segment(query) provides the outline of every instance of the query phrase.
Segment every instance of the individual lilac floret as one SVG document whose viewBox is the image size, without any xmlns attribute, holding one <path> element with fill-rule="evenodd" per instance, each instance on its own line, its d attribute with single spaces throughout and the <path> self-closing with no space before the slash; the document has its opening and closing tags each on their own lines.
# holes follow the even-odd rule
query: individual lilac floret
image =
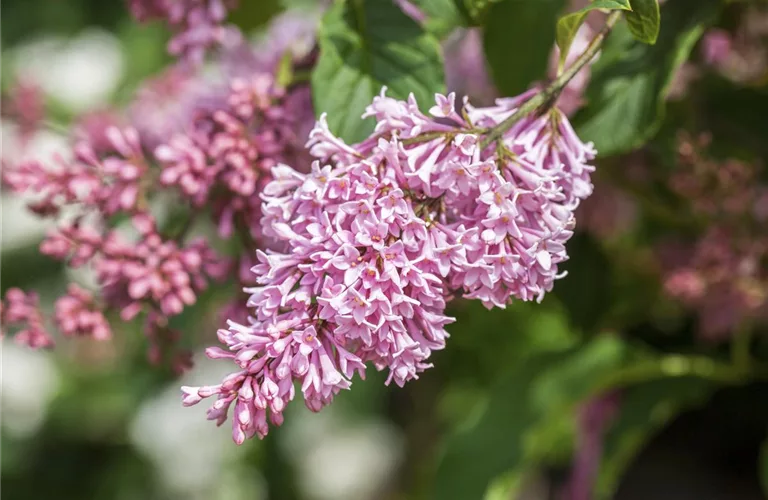
<svg viewBox="0 0 768 500">
<path fill-rule="evenodd" d="M 315 412 L 327 405 L 340 390 L 349 388 L 354 372 L 364 375 L 366 362 L 389 372 L 387 383 L 403 384 L 431 366 L 428 361 L 432 351 L 442 349 L 448 336 L 444 326 L 455 320 L 445 315 L 446 301 L 460 295 L 481 300 L 488 306 L 503 306 L 513 299 L 541 299 L 558 277 L 557 265 L 567 258 L 564 245 L 572 233 L 574 208 L 592 191 L 589 177 L 594 150 L 577 139 L 567 120 L 558 110 L 524 119 L 504 135 L 501 141 L 481 150 L 479 132 L 500 122 L 533 94 L 498 101 L 493 108 L 474 108 L 466 104 L 463 115 L 456 112 L 454 95 L 438 95 L 430 116 L 421 113 L 413 96 L 406 102 L 393 100 L 382 93 L 364 113 L 377 121 L 374 136 L 352 147 L 331 133 L 322 115 L 306 144 L 316 160 L 310 173 L 303 174 L 281 164 L 272 169 L 273 180 L 263 189 L 263 233 L 283 244 L 285 251 L 258 252 L 258 262 L 253 268 L 257 285 L 246 289 L 254 315 L 244 323 L 232 322 L 217 335 L 229 349 L 209 348 L 208 357 L 230 359 L 240 368 L 217 386 L 183 387 L 185 405 L 194 405 L 206 397 L 217 396 L 208 418 L 222 424 L 234 404 L 233 437 L 238 444 L 250 437 L 267 435 L 269 422 L 280 425 L 284 408 L 295 396 L 296 381 L 307 407 Z"/>
</svg>

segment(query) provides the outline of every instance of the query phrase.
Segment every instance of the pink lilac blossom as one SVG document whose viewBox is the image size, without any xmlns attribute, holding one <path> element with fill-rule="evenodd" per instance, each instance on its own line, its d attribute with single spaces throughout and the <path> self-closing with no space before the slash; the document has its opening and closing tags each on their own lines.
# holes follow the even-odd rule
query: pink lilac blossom
<svg viewBox="0 0 768 500">
<path fill-rule="evenodd" d="M 69 336 L 87 336 L 99 340 L 105 340 L 111 338 L 111 329 L 103 313 L 95 302 L 91 293 L 75 284 L 70 284 L 67 293 L 55 302 L 55 320 L 58 327 L 63 334 Z"/>
<path fill-rule="evenodd" d="M 99 156 L 107 154 L 114 151 L 114 146 L 110 137 L 112 129 L 126 130 L 128 125 L 118 112 L 109 108 L 105 108 L 89 112 L 78 118 L 74 124 L 73 131 L 73 136 L 77 142 L 81 142 L 88 143 L 93 151 Z M 142 135 L 142 143 L 145 141 Z"/>
<path fill-rule="evenodd" d="M 232 78 L 243 78 L 258 72 L 276 73 L 282 59 L 289 55 L 295 63 L 300 63 L 311 57 L 316 44 L 316 35 L 319 24 L 320 11 L 314 11 L 304 9 L 286 11 L 271 19 L 267 31 L 252 45 L 245 43 L 223 53 L 221 62 L 226 74 Z"/>
<path fill-rule="evenodd" d="M 30 191 L 38 196 L 38 200 L 30 205 L 30 209 L 41 215 L 57 214 L 64 205 L 76 203 L 94 207 L 111 216 L 119 211 L 134 211 L 139 203 L 140 184 L 148 168 L 140 143 L 138 133 L 130 128 L 122 130 L 112 127 L 105 132 L 112 150 L 102 155 L 97 154 L 90 142 L 81 140 L 74 148 L 74 159 L 68 160 L 57 156 L 54 166 L 46 166 L 36 160 L 27 161 L 3 171 L 3 182 L 13 191 L 19 193 Z"/>
<path fill-rule="evenodd" d="M 732 159 L 722 161 L 710 159 L 704 153 L 711 139 L 711 135 L 703 134 L 694 139 L 686 134 L 680 134 L 678 149 L 678 166 L 667 182 L 673 192 L 680 196 L 693 221 L 705 226 L 698 239 L 673 251 L 660 252 L 664 273 L 664 288 L 667 293 L 695 311 L 699 319 L 699 328 L 703 337 L 712 340 L 727 340 L 744 321 L 767 320 L 768 316 L 764 312 L 768 303 L 768 274 L 763 264 L 768 256 L 767 219 L 760 217 L 759 207 L 767 190 L 760 182 L 758 166 Z"/>
<path fill-rule="evenodd" d="M 102 233 L 90 227 L 80 227 L 76 225 L 63 226 L 50 232 L 41 245 L 41 253 L 56 259 L 67 260 L 70 266 L 79 267 L 88 263 L 92 264 L 102 289 L 102 298 L 112 306 L 119 309 L 123 320 L 130 320 L 145 308 L 159 311 L 165 316 L 177 315 L 187 306 L 194 304 L 198 293 L 207 287 L 209 280 L 222 280 L 226 275 L 229 263 L 216 255 L 201 238 L 182 247 L 173 240 L 165 239 L 159 234 L 154 220 L 150 215 L 142 213 L 133 217 L 132 222 L 139 235 L 138 241 L 127 241 L 112 231 Z"/>
<path fill-rule="evenodd" d="M 579 230 L 588 232 L 601 239 L 609 240 L 617 238 L 630 232 L 635 226 L 639 216 L 637 204 L 630 194 L 604 180 L 597 179 L 595 183 L 595 192 L 580 205 L 576 213 L 576 217 L 579 222 Z"/>
<path fill-rule="evenodd" d="M 215 281 L 234 280 L 243 287 L 256 285 L 250 269 L 257 262 L 254 250 L 276 243 L 262 236 L 260 192 L 271 179 L 270 170 L 279 163 L 289 163 L 301 170 L 308 171 L 310 161 L 304 145 L 314 122 L 308 83 L 288 83 L 286 88 L 275 84 L 272 63 L 249 64 L 256 54 L 278 62 L 284 50 L 292 50 L 294 70 L 301 71 L 310 66 L 312 57 L 283 31 L 276 42 L 274 30 L 255 48 L 237 42 L 238 51 L 219 51 L 209 72 L 196 65 L 178 64 L 141 88 L 125 116 L 107 110 L 79 118 L 74 126 L 72 151 L 45 162 L 36 160 L 4 166 L 3 183 L 14 192 L 34 194 L 30 209 L 59 223 L 41 243 L 40 252 L 74 267 L 87 266 L 96 274 L 99 290 L 92 295 L 74 285 L 56 304 L 55 319 L 65 336 L 89 336 L 106 339 L 117 325 L 107 323 L 105 313 L 116 312 L 122 320 L 141 319 L 149 342 L 149 357 L 152 362 L 169 361 L 178 372 L 190 365 L 191 354 L 170 349 L 181 334 L 171 327 L 171 318 L 194 305 L 200 292 Z M 163 17 L 186 36 L 194 16 L 205 14 L 219 22 L 230 3 L 217 0 L 134 1 L 131 6 L 141 19 Z M 210 234 L 209 217 L 218 227 L 221 239 L 216 243 L 190 237 L 194 233 Z M 246 322 L 248 311 L 241 299 L 227 307 L 232 317 Z M 211 249 L 217 243 L 243 255 L 235 259 L 221 256 Z M 202 50 L 212 39 L 203 37 L 199 46 L 183 48 L 186 59 L 201 59 L 189 51 Z M 293 34 L 313 30 L 315 25 L 297 23 Z M 286 31 L 295 20 L 286 18 L 282 27 Z M 268 47 L 270 54 L 262 53 L 260 47 Z"/>
<path fill-rule="evenodd" d="M 456 296 L 479 299 L 488 307 L 504 307 L 511 299 L 541 300 L 559 276 L 557 266 L 567 258 L 564 245 L 573 232 L 573 211 L 591 191 L 589 161 L 596 155 L 591 145 L 582 144 L 560 111 L 525 118 L 506 133 L 499 144 L 480 150 L 478 128 L 493 127 L 516 110 L 533 92 L 511 99 L 501 99 L 491 108 L 475 108 L 466 103 L 463 115 L 456 112 L 455 95 L 438 95 L 429 117 L 420 111 L 412 95 L 406 103 L 385 96 L 383 90 L 363 115 L 377 120 L 374 136 L 352 147 L 331 133 L 323 115 L 309 136 L 308 149 L 316 159 L 310 173 L 301 173 L 281 164 L 273 168 L 273 180 L 262 191 L 264 233 L 285 245 L 282 251 L 257 252 L 256 286 L 247 288 L 254 313 L 245 324 L 232 321 L 217 334 L 228 349 L 208 348 L 208 357 L 230 359 L 240 368 L 215 386 L 183 387 L 183 403 L 190 406 L 215 395 L 216 399 L 207 416 L 222 425 L 233 405 L 232 433 L 235 443 L 268 434 L 269 424 L 281 425 L 285 407 L 296 395 L 296 381 L 307 407 L 318 412 L 342 390 L 350 387 L 354 373 L 364 376 L 366 362 L 389 372 L 387 382 L 402 385 L 430 367 L 430 353 L 443 348 L 448 334 L 444 327 L 455 320 L 445 315 L 446 302 Z"/>
<path fill-rule="evenodd" d="M 710 29 L 704 36 L 702 40 L 702 51 L 704 59 L 707 64 L 714 65 L 720 64 L 726 61 L 732 49 L 732 40 L 730 35 L 727 31 L 720 29 Z"/>
<path fill-rule="evenodd" d="M 59 217 L 61 212 L 66 212 L 57 228 L 51 230 L 40 246 L 41 253 L 60 260 L 66 260 L 70 267 L 90 266 L 95 271 L 100 287 L 99 306 L 89 293 L 73 285 L 67 294 L 55 303 L 55 321 L 66 336 L 91 336 L 98 339 L 109 338 L 111 329 L 102 312 L 103 308 L 118 310 L 123 320 L 129 320 L 141 312 L 159 315 L 165 318 L 178 314 L 187 306 L 194 304 L 198 293 L 206 288 L 210 280 L 224 280 L 231 264 L 214 253 L 205 241 L 199 239 L 185 244 L 160 234 L 153 217 L 147 211 L 147 196 L 154 193 L 156 188 L 151 181 L 150 164 L 144 156 L 139 134 L 133 128 L 119 129 L 111 126 L 103 135 L 110 148 L 97 153 L 90 140 L 81 140 L 74 146 L 74 157 L 70 161 L 59 157 L 52 168 L 35 160 L 6 168 L 3 173 L 3 182 L 15 192 L 32 191 L 39 196 L 29 207 L 38 214 Z M 111 217 L 120 214 L 130 216 L 138 235 L 134 241 L 120 236 L 112 227 Z M 74 215 L 74 221 L 67 221 Z"/>
<path fill-rule="evenodd" d="M 768 27 L 768 10 L 759 6 L 751 6 L 743 12 L 738 25 L 733 33 L 720 29 L 713 29 L 707 32 L 703 38 L 701 46 L 704 62 L 726 78 L 740 84 L 759 85 L 763 82 L 768 71 Z"/>
<path fill-rule="evenodd" d="M 25 80 L 20 80 L 13 84 L 4 100 L 3 107 L 3 115 L 7 116 L 16 123 L 19 128 L 19 134 L 22 145 L 26 144 L 32 136 L 39 128 L 45 116 L 45 97 L 41 88 L 36 84 L 31 81 Z"/>
<path fill-rule="evenodd" d="M 181 133 L 194 117 L 195 111 L 202 108 L 212 109 L 221 104 L 218 90 L 219 84 L 205 80 L 202 75 L 186 67 L 177 65 L 168 68 L 158 75 L 144 82 L 137 92 L 134 100 L 128 108 L 127 115 L 131 123 L 138 131 L 146 147 L 152 150 L 177 133 Z"/>
<path fill-rule="evenodd" d="M 66 335 L 108 336 L 108 323 L 101 323 L 95 315 L 101 310 L 117 311 L 124 321 L 143 313 L 152 362 L 166 358 L 167 347 L 180 335 L 169 327 L 168 319 L 194 304 L 198 294 L 212 282 L 234 277 L 240 285 L 253 285 L 253 253 L 247 252 L 235 261 L 218 256 L 204 240 L 185 241 L 192 226 L 201 222 L 201 216 L 213 216 L 222 237 L 251 250 L 271 243 L 261 236 L 259 192 L 271 180 L 270 169 L 280 162 L 290 162 L 300 167 L 309 158 L 303 146 L 307 136 L 311 102 L 308 84 L 297 84 L 285 89 L 274 84 L 271 74 L 253 73 L 246 78 L 232 79 L 228 90 L 214 84 L 206 86 L 189 68 L 178 67 L 136 111 L 161 102 L 160 94 L 171 95 L 181 87 L 189 91 L 173 124 L 165 128 L 134 114 L 130 118 L 140 128 L 111 126 L 112 115 L 99 116 L 77 128 L 71 157 L 60 156 L 48 165 L 36 160 L 8 166 L 3 173 L 3 183 L 13 191 L 34 193 L 35 197 L 29 208 L 40 215 L 58 219 L 60 223 L 41 244 L 41 253 L 67 262 L 70 267 L 89 266 L 95 271 L 100 289 L 97 301 L 73 290 L 56 305 L 60 328 Z M 180 195 L 183 201 L 173 213 L 183 211 L 188 220 L 179 228 L 159 230 L 149 209 Z M 116 227 L 126 216 L 132 220 L 137 236 L 132 238 Z M 178 371 L 190 364 L 189 353 L 176 353 L 171 361 Z M 239 301 L 232 317 L 247 319 L 246 307 Z M 155 159 L 145 157 L 144 151 L 156 151 Z"/>
<path fill-rule="evenodd" d="M 33 292 L 27 293 L 17 288 L 11 288 L 6 293 L 0 309 L 0 322 L 2 326 L 2 336 L 15 329 L 14 340 L 18 343 L 23 344 L 35 349 L 52 347 L 55 343 L 46 330 L 43 318 L 39 308 L 39 297 Z"/>
<path fill-rule="evenodd" d="M 216 46 L 232 47 L 240 41 L 241 35 L 236 27 L 223 24 L 227 16 L 228 11 L 236 5 L 237 0 L 128 0 L 130 9 L 134 17 L 140 21 L 164 19 L 174 31 L 174 35 L 169 42 L 168 51 L 173 55 L 182 57 L 185 61 L 197 64 L 202 62 L 208 50 Z"/>
<path fill-rule="evenodd" d="M 194 207 L 212 205 L 220 233 L 224 237 L 230 237 L 238 226 L 245 229 L 249 237 L 256 239 L 261 237 L 261 205 L 257 195 L 270 179 L 270 169 L 281 162 L 300 162 L 302 138 L 297 130 L 300 122 L 289 106 L 298 101 L 306 107 L 309 103 L 309 96 L 300 89 L 286 90 L 276 85 L 270 74 L 256 74 L 250 78 L 233 80 L 223 105 L 211 110 L 201 110 L 188 129 L 171 137 L 168 142 L 157 147 L 154 154 L 161 166 L 160 183 L 165 186 L 177 187 Z"/>
</svg>

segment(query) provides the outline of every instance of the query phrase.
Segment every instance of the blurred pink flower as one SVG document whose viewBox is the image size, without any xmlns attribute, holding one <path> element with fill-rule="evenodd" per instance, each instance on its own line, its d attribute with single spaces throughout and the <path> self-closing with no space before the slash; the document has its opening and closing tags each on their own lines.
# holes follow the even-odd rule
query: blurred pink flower
<svg viewBox="0 0 768 500">
<path fill-rule="evenodd" d="M 15 329 L 14 340 L 18 343 L 23 344 L 35 349 L 52 347 L 55 343 L 46 330 L 43 318 L 39 310 L 39 299 L 36 293 L 27 293 L 17 288 L 11 288 L 6 292 L 4 300 L 0 305 L 0 321 L 2 328 L 0 334 L 5 335 Z"/>
</svg>

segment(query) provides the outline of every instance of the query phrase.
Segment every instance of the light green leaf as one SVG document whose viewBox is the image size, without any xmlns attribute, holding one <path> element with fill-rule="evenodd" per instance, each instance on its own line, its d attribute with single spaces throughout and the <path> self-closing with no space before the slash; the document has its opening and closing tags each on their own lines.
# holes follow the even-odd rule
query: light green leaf
<svg viewBox="0 0 768 500">
<path fill-rule="evenodd" d="M 556 30 L 556 41 L 560 51 L 560 66 L 562 67 L 566 59 L 572 43 L 579 29 L 590 12 L 597 9 L 618 10 L 631 10 L 629 0 L 596 0 L 577 12 L 575 12 L 564 16 L 559 19 Z"/>
<path fill-rule="evenodd" d="M 553 42 L 557 17 L 565 4 L 565 0 L 502 0 L 491 5 L 486 14 L 483 45 L 489 68 L 497 88 L 505 95 L 516 95 L 526 90 L 533 82 L 545 78 Z"/>
<path fill-rule="evenodd" d="M 594 387 L 611 372 L 618 369 L 634 354 L 634 350 L 617 338 L 608 336 L 597 338 L 585 345 L 561 351 L 540 353 L 530 356 L 523 362 L 514 366 L 507 375 L 500 378 L 482 415 L 472 426 L 463 429 L 448 439 L 438 470 L 434 498 L 444 500 L 482 498 L 491 482 L 503 473 L 515 475 L 527 471 L 531 454 L 537 455 L 552 453 L 531 445 L 532 436 L 545 437 L 555 444 L 563 434 L 563 415 L 570 416 L 576 403 L 591 393 Z"/>
<path fill-rule="evenodd" d="M 632 12 L 627 13 L 626 17 L 630 31 L 634 35 L 636 39 L 644 43 L 651 44 L 655 44 L 660 31 L 660 9 L 658 0 L 631 0 Z"/>
<path fill-rule="evenodd" d="M 405 100 L 412 91 L 421 106 L 428 108 L 433 102 L 435 92 L 445 92 L 442 60 L 438 40 L 426 32 L 391 0 L 347 0 L 333 5 L 324 16 L 318 37 L 321 54 L 312 76 L 313 101 L 316 113 L 328 112 L 328 123 L 332 131 L 349 142 L 357 142 L 369 135 L 374 125 L 371 119 L 364 121 L 360 118 L 365 108 L 384 86 L 388 86 L 388 95 Z"/>
<path fill-rule="evenodd" d="M 624 22 L 617 25 L 603 47 L 600 58 L 592 69 L 592 78 L 586 94 L 588 105 L 574 120 L 578 132 L 583 139 L 594 142 L 600 154 L 607 155 L 629 151 L 642 145 L 656 133 L 663 119 L 665 108 L 664 103 L 666 94 L 676 71 L 688 57 L 694 45 L 718 11 L 720 4 L 719 0 L 675 0 L 665 4 L 662 13 L 664 21 L 656 44 L 652 46 L 636 41 Z"/>
<path fill-rule="evenodd" d="M 665 378 L 629 388 L 623 391 L 619 413 L 605 436 L 602 460 L 596 485 L 596 498 L 606 500 L 612 498 L 625 471 L 646 443 L 669 422 L 683 411 L 704 403 L 716 388 L 712 382 L 696 378 Z"/>
</svg>

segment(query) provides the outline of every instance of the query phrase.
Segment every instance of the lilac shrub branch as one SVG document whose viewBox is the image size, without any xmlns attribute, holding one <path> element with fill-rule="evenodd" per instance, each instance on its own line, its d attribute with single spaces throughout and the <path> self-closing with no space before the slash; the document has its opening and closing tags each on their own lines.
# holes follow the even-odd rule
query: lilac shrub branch
<svg viewBox="0 0 768 500">
<path fill-rule="evenodd" d="M 571 80 L 575 77 L 578 72 L 592 60 L 599 51 L 603 42 L 622 15 L 622 11 L 615 11 L 608 16 L 602 29 L 589 44 L 583 53 L 559 76 L 549 85 L 519 108 L 516 112 L 488 132 L 481 143 L 482 149 L 498 139 L 518 122 L 541 107 L 553 102 Z"/>
</svg>

